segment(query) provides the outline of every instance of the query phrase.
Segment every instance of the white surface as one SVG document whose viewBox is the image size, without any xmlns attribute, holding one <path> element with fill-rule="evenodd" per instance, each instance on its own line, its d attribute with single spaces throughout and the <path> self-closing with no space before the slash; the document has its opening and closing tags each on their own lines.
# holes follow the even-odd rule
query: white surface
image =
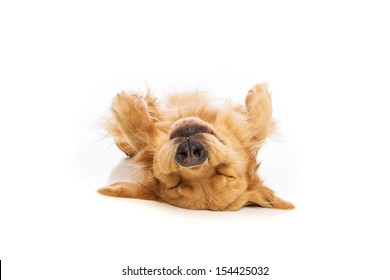
<svg viewBox="0 0 390 280">
<path fill-rule="evenodd" d="M 50 1 L 2 1 L 0 5 L 0 122 L 1 126 L 0 165 L 0 255 L 3 279 L 126 279 L 120 271 L 127 266 L 202 268 L 213 269 L 217 266 L 269 266 L 271 275 L 266 279 L 389 279 L 388 261 L 389 243 L 388 201 L 389 117 L 389 18 L 385 1 L 336 1 L 317 4 L 312 1 L 259 2 L 161 1 L 124 2 L 68 1 L 61 3 Z M 262 153 L 263 166 L 261 173 L 270 187 L 296 204 L 297 210 L 287 212 L 257 208 L 246 208 L 236 212 L 189 211 L 160 203 L 102 197 L 95 193 L 96 189 L 106 184 L 112 170 L 123 157 L 109 139 L 104 139 L 97 123 L 105 114 L 115 93 L 121 90 L 143 88 L 146 81 L 159 97 L 171 89 L 189 89 L 199 86 L 221 96 L 243 101 L 247 91 L 254 83 L 267 80 L 273 93 L 275 116 L 281 125 L 280 136 L 266 145 Z M 197 279 L 223 278 L 209 275 Z"/>
</svg>

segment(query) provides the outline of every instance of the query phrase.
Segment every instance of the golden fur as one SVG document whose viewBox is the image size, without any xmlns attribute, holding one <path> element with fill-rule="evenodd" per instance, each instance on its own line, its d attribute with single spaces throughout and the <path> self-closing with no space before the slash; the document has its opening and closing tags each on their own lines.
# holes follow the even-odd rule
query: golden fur
<svg viewBox="0 0 390 280">
<path fill-rule="evenodd" d="M 107 119 L 106 128 L 118 147 L 143 168 L 143 180 L 139 182 L 118 182 L 97 190 L 101 194 L 113 196 L 153 200 L 169 203 L 176 206 L 191 209 L 226 210 L 236 210 L 246 205 L 258 205 L 262 207 L 282 209 L 294 209 L 292 204 L 277 197 L 272 190 L 264 186 L 257 172 L 260 165 L 256 160 L 258 151 L 273 129 L 271 96 L 265 84 L 257 84 L 248 92 L 244 107 L 228 101 L 218 106 L 213 105 L 208 95 L 198 92 L 191 92 L 171 95 L 166 104 L 159 103 L 147 89 L 146 94 L 136 93 L 120 93 L 114 98 L 111 109 L 111 117 Z M 202 148 L 194 149 L 195 141 Z M 194 131 L 184 136 L 186 131 Z M 184 152 L 180 154 L 181 145 Z M 191 152 L 198 153 L 194 156 Z"/>
</svg>

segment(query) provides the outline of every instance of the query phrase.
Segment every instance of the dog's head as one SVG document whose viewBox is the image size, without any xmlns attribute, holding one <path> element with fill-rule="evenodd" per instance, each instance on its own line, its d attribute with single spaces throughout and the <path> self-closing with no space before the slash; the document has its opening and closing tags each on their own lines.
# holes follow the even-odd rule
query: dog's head
<svg viewBox="0 0 390 280">
<path fill-rule="evenodd" d="M 196 117 L 188 117 L 179 120 L 174 123 L 169 133 L 169 140 L 161 146 L 154 156 L 153 171 L 160 184 L 159 195 L 162 199 L 171 204 L 190 209 L 202 209 L 221 210 L 226 208 L 231 204 L 246 190 L 248 185 L 247 178 L 248 164 L 251 164 L 249 157 L 242 144 L 227 127 L 219 127 L 204 121 Z"/>
<path fill-rule="evenodd" d="M 167 106 L 160 106 L 150 94 L 144 96 L 136 94 L 119 94 L 114 100 L 112 108 L 113 119 L 109 122 L 108 130 L 114 137 L 118 147 L 136 162 L 143 166 L 143 180 L 136 183 L 119 182 L 98 190 L 101 194 L 163 201 L 181 207 L 190 209 L 235 210 L 249 204 L 254 204 L 269 208 L 290 209 L 294 206 L 277 197 L 271 190 L 264 186 L 257 173 L 258 165 L 256 158 L 259 149 L 272 130 L 272 109 L 270 96 L 265 85 L 257 85 L 248 92 L 244 107 L 227 102 L 221 107 L 212 107 L 208 100 L 197 92 L 173 96 Z"/>
</svg>

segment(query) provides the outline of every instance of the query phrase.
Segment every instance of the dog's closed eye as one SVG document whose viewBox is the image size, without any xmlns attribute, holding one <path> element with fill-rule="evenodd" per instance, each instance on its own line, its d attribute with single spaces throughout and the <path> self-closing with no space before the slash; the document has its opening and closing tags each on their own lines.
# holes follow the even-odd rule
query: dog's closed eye
<svg viewBox="0 0 390 280">
<path fill-rule="evenodd" d="M 233 169 L 231 169 L 228 165 L 224 164 L 222 164 L 218 166 L 216 170 L 216 174 L 219 175 L 224 176 L 229 179 L 236 179 L 237 176 Z"/>
</svg>

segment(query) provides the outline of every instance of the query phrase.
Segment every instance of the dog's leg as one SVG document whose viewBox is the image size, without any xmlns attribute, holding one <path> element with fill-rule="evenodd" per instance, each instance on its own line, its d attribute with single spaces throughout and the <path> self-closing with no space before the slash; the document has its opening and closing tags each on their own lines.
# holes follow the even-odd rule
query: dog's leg
<svg viewBox="0 0 390 280">
<path fill-rule="evenodd" d="M 122 92 L 115 97 L 112 104 L 111 111 L 113 119 L 109 125 L 117 130 L 110 129 L 115 132 L 112 133 L 119 148 L 120 148 L 129 156 L 133 155 L 147 146 L 153 146 L 155 137 L 158 131 L 154 123 L 157 113 L 157 108 L 153 98 L 148 93 L 145 97 L 139 94 L 129 94 Z"/>
<path fill-rule="evenodd" d="M 268 89 L 266 84 L 256 84 L 248 93 L 245 102 L 248 116 L 248 120 L 253 126 L 254 136 L 257 142 L 263 142 L 268 136 L 274 128 L 274 124 L 272 120 L 272 104 L 271 95 Z"/>
</svg>

